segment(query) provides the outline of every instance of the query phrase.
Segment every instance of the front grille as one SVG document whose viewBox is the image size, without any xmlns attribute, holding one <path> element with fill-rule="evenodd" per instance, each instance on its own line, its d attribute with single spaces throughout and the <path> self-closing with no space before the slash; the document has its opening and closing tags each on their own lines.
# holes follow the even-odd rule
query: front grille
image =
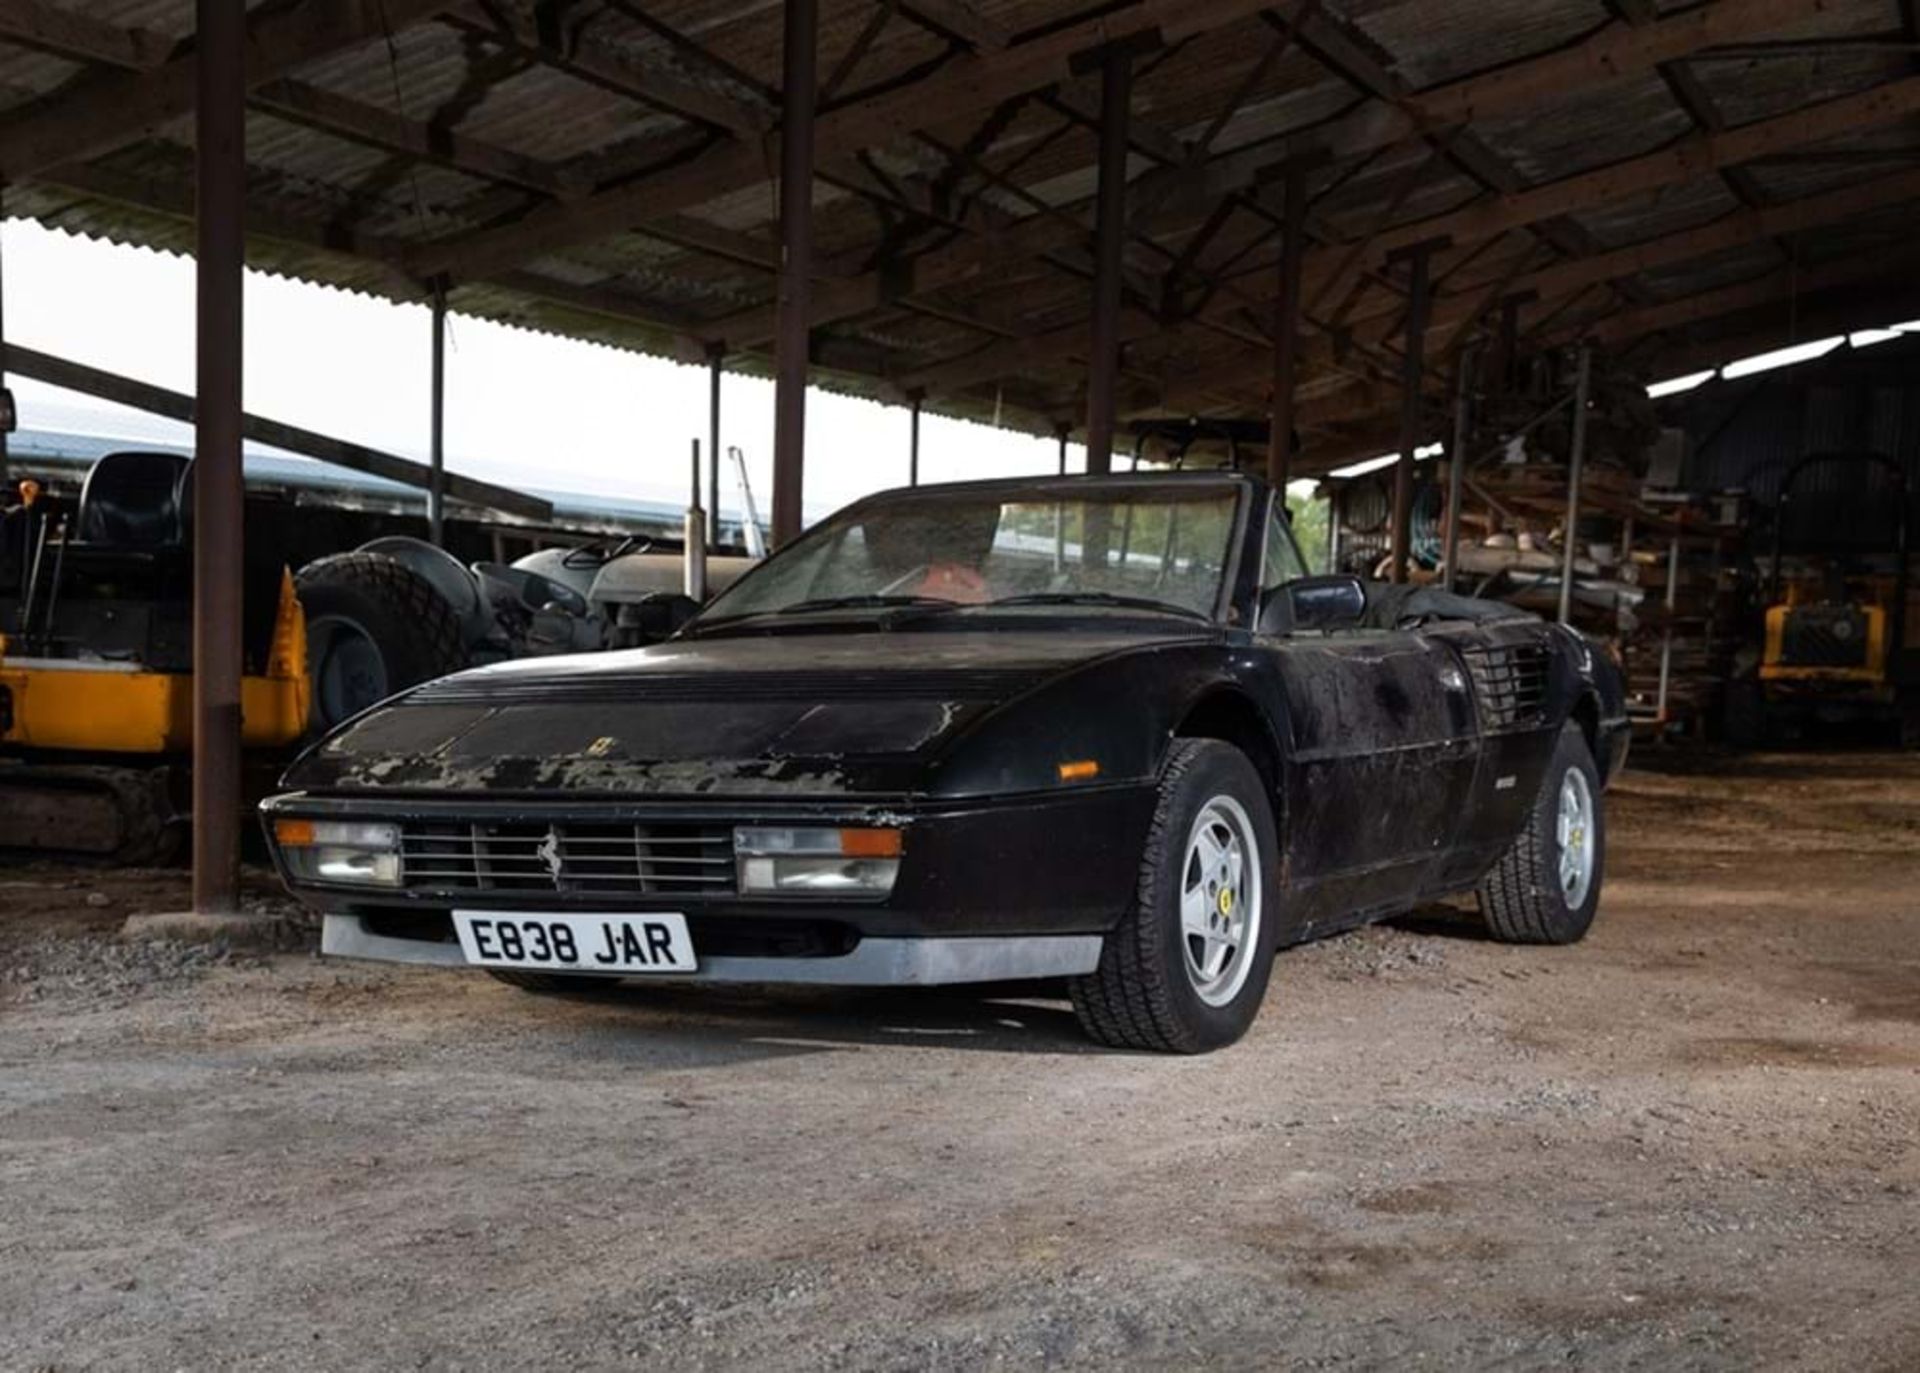
<svg viewBox="0 0 1920 1373">
<path fill-rule="evenodd" d="M 686 823 L 406 822 L 402 827 L 403 874 L 407 889 L 427 892 L 504 891 L 682 895 L 729 894 L 736 886 L 731 827 Z"/>
<path fill-rule="evenodd" d="M 1834 668 L 1859 668 L 1868 666 L 1869 630 L 1868 616 L 1857 608 L 1821 607 L 1788 611 L 1783 628 L 1780 660 L 1786 666 Z"/>
<path fill-rule="evenodd" d="M 1503 647 L 1467 649 L 1462 653 L 1470 672 L 1482 713 L 1483 726 L 1489 730 L 1525 728 L 1542 723 L 1550 659 L 1546 645 L 1529 644 Z"/>
</svg>

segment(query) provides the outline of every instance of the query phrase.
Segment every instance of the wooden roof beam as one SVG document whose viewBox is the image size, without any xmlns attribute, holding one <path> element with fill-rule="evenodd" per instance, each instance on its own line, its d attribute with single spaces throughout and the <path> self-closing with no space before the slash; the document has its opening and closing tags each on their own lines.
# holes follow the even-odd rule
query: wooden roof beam
<svg viewBox="0 0 1920 1373">
<path fill-rule="evenodd" d="M 0 0 L 0 39 L 61 58 L 132 71 L 144 71 L 161 65 L 174 55 L 175 43 L 171 36 L 152 30 L 124 26 L 67 10 L 41 0 Z"/>
<path fill-rule="evenodd" d="M 662 72 L 647 69 L 585 43 L 563 51 L 545 43 L 533 15 L 517 6 L 490 8 L 470 4 L 448 8 L 445 19 L 457 28 L 571 76 L 670 113 L 745 138 L 759 138 L 775 123 L 772 111 L 759 105 L 746 103 Z"/>
<path fill-rule="evenodd" d="M 1656 33 L 1617 34 L 1591 51 L 1585 44 L 1479 78 L 1470 77 L 1428 93 L 1407 96 L 1405 109 L 1379 103 L 1331 123 L 1250 148 L 1236 150 L 1193 166 L 1169 167 L 1143 174 L 1133 185 L 1135 209 L 1170 201 L 1207 202 L 1257 186 L 1287 155 L 1363 156 L 1422 134 L 1424 126 L 1409 112 L 1424 100 L 1438 108 L 1471 105 L 1484 114 L 1510 112 L 1510 102 L 1530 103 L 1541 90 L 1557 92 L 1561 82 L 1600 64 L 1622 78 L 1649 68 L 1656 57 L 1720 39 L 1720 35 L 1758 33 L 1820 13 L 1829 0 L 1723 0 L 1709 9 L 1721 12 L 1712 26 L 1704 26 L 1701 11 L 1659 22 Z M 1091 202 L 1065 208 L 1051 217 L 1033 216 L 981 240 L 927 253 L 848 281 L 832 292 L 816 293 L 814 315 L 816 325 L 847 318 L 921 292 L 947 288 L 994 271 L 1009 253 L 1038 256 L 1077 244 L 1086 234 L 1081 222 Z M 1017 366 L 1034 351 L 1014 347 L 1002 354 Z M 980 355 L 963 373 L 975 380 L 987 355 Z M 1539 74 L 1523 80 L 1523 68 Z"/>
<path fill-rule="evenodd" d="M 139 140 L 193 112 L 196 96 L 197 60 L 190 47 L 157 66 L 142 70 L 108 72 L 82 81 L 55 98 L 0 125 L 0 176 L 13 181 L 71 162 L 94 158 Z M 353 48 L 385 32 L 388 25 L 397 31 L 432 15 L 446 0 L 384 0 L 378 5 L 359 0 L 313 0 L 297 8 L 258 14 L 248 27 L 247 85 L 252 89 L 335 52 Z"/>
<path fill-rule="evenodd" d="M 1168 43 L 1248 17 L 1272 0 L 1139 0 L 1135 4 L 987 54 L 960 57 L 909 86 L 855 101 L 819 116 L 816 155 L 825 163 L 898 140 L 939 121 L 988 111 L 1006 99 L 1070 79 L 1077 56 L 1106 44 L 1155 36 Z M 424 248 L 414 255 L 413 269 L 423 275 L 479 276 L 612 233 L 643 225 L 649 218 L 690 208 L 764 181 L 770 148 L 736 142 L 676 169 L 594 195 L 577 204 L 537 209 L 518 222 L 465 234 Z"/>
</svg>

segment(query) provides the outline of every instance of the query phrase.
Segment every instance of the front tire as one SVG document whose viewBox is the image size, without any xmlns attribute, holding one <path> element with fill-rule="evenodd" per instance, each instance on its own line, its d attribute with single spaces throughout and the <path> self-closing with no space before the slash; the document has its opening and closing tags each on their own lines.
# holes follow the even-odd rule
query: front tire
<svg viewBox="0 0 1920 1373">
<path fill-rule="evenodd" d="M 1133 908 L 1105 939 L 1098 969 L 1069 983 L 1072 1004 L 1083 1029 L 1098 1042 L 1114 1047 L 1197 1054 L 1232 1043 L 1244 1035 L 1260 1009 L 1270 977 L 1278 929 L 1278 843 L 1274 816 L 1261 778 L 1245 755 L 1223 742 L 1177 739 L 1164 769 Z"/>
<path fill-rule="evenodd" d="M 1538 944 L 1572 944 L 1585 936 L 1593 920 L 1601 892 L 1605 852 L 1605 819 L 1600 782 L 1586 738 L 1576 722 L 1564 725 L 1527 823 L 1478 888 L 1478 902 L 1489 931 L 1503 942 Z"/>
</svg>

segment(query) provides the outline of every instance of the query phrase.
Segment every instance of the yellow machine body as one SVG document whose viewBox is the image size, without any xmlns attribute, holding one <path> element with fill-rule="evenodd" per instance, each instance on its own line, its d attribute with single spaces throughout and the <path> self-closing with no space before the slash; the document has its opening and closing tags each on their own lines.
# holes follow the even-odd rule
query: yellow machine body
<svg viewBox="0 0 1920 1373">
<path fill-rule="evenodd" d="M 1855 665 L 1813 664 L 1793 662 L 1785 644 L 1789 619 L 1797 608 L 1790 603 L 1771 606 L 1767 612 L 1765 649 L 1759 675 L 1766 681 L 1779 681 L 1851 683 L 1872 687 L 1880 686 L 1887 681 L 1887 616 L 1884 607 L 1873 605 L 1852 607 L 1865 621 L 1865 646 L 1862 663 Z"/>
<path fill-rule="evenodd" d="M 9 657 L 5 637 L 0 635 L 0 686 L 10 703 L 9 718 L 0 718 L 0 745 L 31 749 L 139 755 L 182 753 L 191 749 L 193 726 L 193 677 L 188 674 L 147 672 L 137 665 L 102 661 Z M 283 574 L 266 674 L 244 676 L 241 686 L 242 738 L 246 747 L 280 747 L 297 741 L 307 730 L 311 700 L 304 615 L 290 574 Z"/>
</svg>

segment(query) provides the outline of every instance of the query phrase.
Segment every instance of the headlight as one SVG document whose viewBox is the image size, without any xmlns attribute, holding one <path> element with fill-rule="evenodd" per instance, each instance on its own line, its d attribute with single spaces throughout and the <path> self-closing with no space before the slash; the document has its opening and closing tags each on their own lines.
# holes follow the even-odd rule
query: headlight
<svg viewBox="0 0 1920 1373">
<path fill-rule="evenodd" d="M 398 887 L 403 883 L 398 826 L 388 823 L 327 821 L 281 818 L 274 823 L 274 837 L 285 865 L 296 880 L 337 885 Z"/>
<path fill-rule="evenodd" d="M 902 831 L 889 828 L 751 827 L 736 829 L 734 836 L 739 892 L 744 895 L 767 894 L 829 895 L 884 895 L 890 891 L 897 876 L 902 848 Z"/>
</svg>

